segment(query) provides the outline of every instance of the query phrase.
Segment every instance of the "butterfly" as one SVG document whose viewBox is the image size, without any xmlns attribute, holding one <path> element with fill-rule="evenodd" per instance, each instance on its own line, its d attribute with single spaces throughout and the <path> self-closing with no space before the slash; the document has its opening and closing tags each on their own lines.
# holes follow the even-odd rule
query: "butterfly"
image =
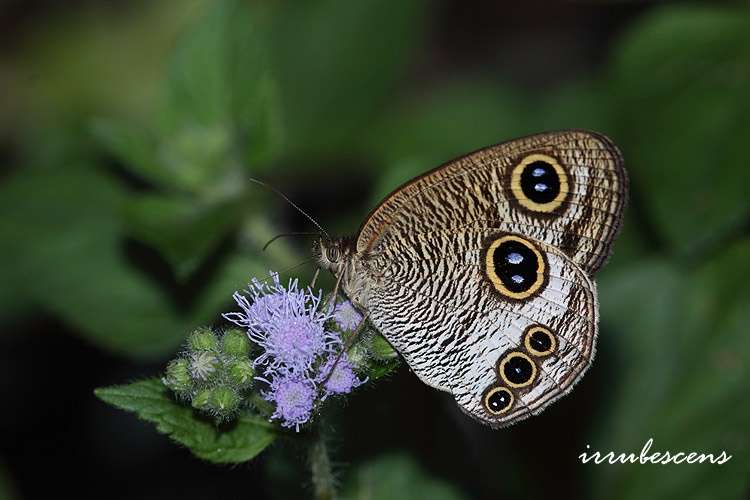
<svg viewBox="0 0 750 500">
<path fill-rule="evenodd" d="M 598 330 L 598 299 L 593 276 L 607 260 L 620 227 L 628 191 L 628 180 L 621 153 L 611 140 L 601 134 L 577 129 L 527 136 L 482 149 L 445 163 L 394 190 L 367 216 L 355 238 L 320 238 L 313 249 L 320 266 L 335 274 L 344 293 L 404 359 L 414 373 L 427 385 L 451 394 L 465 414 L 493 427 L 503 427 L 539 413 L 572 389 L 593 362 Z"/>
</svg>

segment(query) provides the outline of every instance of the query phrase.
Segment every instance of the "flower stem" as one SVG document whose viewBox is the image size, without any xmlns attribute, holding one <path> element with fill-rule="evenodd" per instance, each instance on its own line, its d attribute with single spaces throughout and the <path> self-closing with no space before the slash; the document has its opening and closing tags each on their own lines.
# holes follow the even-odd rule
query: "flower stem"
<svg viewBox="0 0 750 500">
<path fill-rule="evenodd" d="M 337 498 L 335 480 L 333 474 L 328 450 L 320 424 L 318 424 L 317 437 L 312 441 L 309 452 L 309 457 L 314 494 L 314 498 L 318 500 L 333 500 Z"/>
</svg>

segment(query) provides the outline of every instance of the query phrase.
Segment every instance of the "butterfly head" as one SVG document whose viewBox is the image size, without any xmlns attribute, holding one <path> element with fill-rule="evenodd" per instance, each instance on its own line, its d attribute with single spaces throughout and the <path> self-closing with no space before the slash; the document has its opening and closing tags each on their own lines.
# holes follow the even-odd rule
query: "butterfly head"
<svg viewBox="0 0 750 500">
<path fill-rule="evenodd" d="M 320 266 L 325 269 L 329 270 L 337 275 L 351 256 L 354 251 L 353 246 L 353 240 L 346 238 L 339 238 L 335 239 L 322 237 L 313 244 L 313 254 Z"/>
</svg>

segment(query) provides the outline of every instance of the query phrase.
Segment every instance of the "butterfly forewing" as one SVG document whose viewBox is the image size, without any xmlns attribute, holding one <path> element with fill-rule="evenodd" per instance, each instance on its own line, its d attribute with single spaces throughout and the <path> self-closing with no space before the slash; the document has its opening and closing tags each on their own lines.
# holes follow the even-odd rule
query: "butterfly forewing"
<svg viewBox="0 0 750 500">
<path fill-rule="evenodd" d="M 516 231 L 557 247 L 591 275 L 606 261 L 619 226 L 627 195 L 627 180 L 620 152 L 610 140 L 599 134 L 577 130 L 534 135 L 489 147 L 449 162 L 434 170 L 409 182 L 389 195 L 369 216 L 361 228 L 357 240 L 357 250 L 362 252 L 391 242 L 405 234 L 421 233 L 428 238 L 438 238 L 440 233 L 468 227 L 491 228 L 500 223 L 512 223 Z"/>
</svg>

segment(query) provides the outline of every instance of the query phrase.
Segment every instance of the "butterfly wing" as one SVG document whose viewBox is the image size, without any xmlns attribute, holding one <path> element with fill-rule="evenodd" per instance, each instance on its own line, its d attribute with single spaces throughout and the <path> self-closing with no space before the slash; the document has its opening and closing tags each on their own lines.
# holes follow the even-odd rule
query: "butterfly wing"
<svg viewBox="0 0 750 500">
<path fill-rule="evenodd" d="M 628 182 L 620 152 L 607 137 L 593 132 L 571 130 L 529 136 L 486 148 L 449 162 L 409 182 L 393 192 L 372 212 L 362 225 L 357 240 L 357 252 L 367 252 L 390 243 L 404 234 L 418 232 L 425 238 L 439 238 L 441 234 L 463 229 L 492 228 L 500 223 L 511 224 L 514 231 L 557 247 L 590 275 L 596 272 L 609 256 L 613 239 L 618 231 L 627 197 Z"/>
<path fill-rule="evenodd" d="M 487 148 L 448 163 L 392 192 L 366 219 L 356 241 L 357 257 L 366 275 L 368 293 L 364 304 L 373 322 L 426 384 L 451 393 L 465 413 L 498 428 L 539 412 L 570 390 L 592 362 L 597 334 L 598 308 L 592 274 L 605 262 L 621 220 L 627 192 L 627 179 L 619 151 L 605 136 L 583 131 L 565 131 L 531 136 Z"/>
<path fill-rule="evenodd" d="M 490 230 L 473 230 L 444 235 L 440 240 L 410 239 L 377 256 L 370 262 L 371 268 L 380 270 L 373 276 L 367 305 L 371 320 L 400 353 L 423 382 L 451 394 L 466 413 L 492 426 L 501 427 L 542 411 L 550 403 L 568 392 L 589 366 L 593 358 L 597 331 L 597 308 L 595 286 L 585 273 L 563 253 L 551 245 L 511 232 L 506 224 Z M 514 276 L 522 276 L 527 282 L 522 288 L 515 287 Z M 519 255 L 528 262 L 503 266 L 504 261 L 518 261 Z"/>
</svg>

